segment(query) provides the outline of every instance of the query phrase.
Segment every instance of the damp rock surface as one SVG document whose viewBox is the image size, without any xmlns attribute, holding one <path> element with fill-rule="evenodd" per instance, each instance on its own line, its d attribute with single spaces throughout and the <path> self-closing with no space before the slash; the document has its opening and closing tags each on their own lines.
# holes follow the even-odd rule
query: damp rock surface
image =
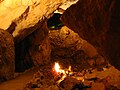
<svg viewBox="0 0 120 90">
<path fill-rule="evenodd" d="M 12 79 L 15 71 L 15 60 L 14 62 L 15 59 L 14 44 L 12 35 L 6 31 L 5 31 L 1 29 L 0 30 L 0 81 L 2 81 Z"/>
</svg>

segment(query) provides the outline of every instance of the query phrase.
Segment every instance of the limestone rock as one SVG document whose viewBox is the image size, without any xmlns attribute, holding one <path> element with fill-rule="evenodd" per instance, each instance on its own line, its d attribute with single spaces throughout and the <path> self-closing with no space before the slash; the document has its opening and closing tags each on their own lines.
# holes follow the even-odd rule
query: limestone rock
<svg viewBox="0 0 120 90">
<path fill-rule="evenodd" d="M 40 29 L 38 29 L 28 36 L 24 38 L 25 39 L 20 42 L 15 44 L 15 68 L 16 70 L 14 71 L 19 72 L 24 72 L 25 70 L 30 68 L 35 65 L 36 66 L 42 65 L 44 64 L 48 64 L 46 63 L 50 62 L 51 47 L 49 41 L 47 34 L 48 34 L 48 31 L 46 27 L 46 23 L 44 23 L 43 26 L 42 25 Z"/>
<path fill-rule="evenodd" d="M 63 14 L 64 11 L 72 5 L 78 2 L 80 0 L 67 0 L 67 2 L 63 3 L 55 12 L 55 13 L 59 13 Z"/>
<path fill-rule="evenodd" d="M 91 86 L 93 87 L 87 90 L 106 90 L 105 85 L 102 83 L 96 83 Z"/>
<path fill-rule="evenodd" d="M 38 29 L 28 37 L 30 42 L 30 46 L 29 51 L 30 56 L 36 67 L 37 66 L 42 65 L 42 64 L 46 64 L 50 62 L 51 48 L 51 47 L 49 39 L 47 35 L 48 34 L 48 30 L 45 22 L 42 27 L 40 28 L 42 29 Z"/>
<path fill-rule="evenodd" d="M 14 44 L 12 35 L 5 31 L 1 29 L 0 30 L 0 81 L 8 80 L 9 79 L 13 78 L 13 77 L 15 70 L 14 71 L 15 67 L 13 66 L 15 66 L 15 62 L 14 59 L 15 61 L 14 52 Z"/>
<path fill-rule="evenodd" d="M 74 78 L 70 77 L 66 77 L 63 81 L 60 82 L 60 87 L 61 87 L 66 90 L 74 90 L 78 89 L 79 90 L 83 89 L 83 85 L 84 86 L 82 82 Z"/>
<path fill-rule="evenodd" d="M 86 40 L 91 43 L 103 57 L 107 59 L 105 60 L 109 60 L 111 64 L 115 66 L 116 68 L 120 69 L 120 33 L 120 11 L 120 1 L 118 0 L 111 0 L 113 1 L 108 0 L 104 1 L 105 0 L 94 1 L 96 0 L 79 0 L 77 4 L 73 5 L 65 11 L 61 18 L 65 25 L 67 26 L 79 34 L 80 37 Z"/>
<path fill-rule="evenodd" d="M 55 30 L 50 30 L 49 37 L 51 41 L 51 43 L 55 45 L 55 47 L 64 48 L 65 47 L 69 48 L 67 47 L 71 48 L 73 45 L 74 47 L 77 41 L 78 43 L 79 39 L 81 43 L 82 38 L 81 40 L 79 36 L 79 35 L 65 26 L 64 25 L 61 29 Z"/>
<path fill-rule="evenodd" d="M 41 45 L 34 45 L 31 47 L 29 51 L 30 51 L 30 54 L 35 66 L 37 66 L 50 63 L 50 62 L 51 48 L 50 43 L 48 38 L 47 37 L 42 41 Z"/>
<path fill-rule="evenodd" d="M 7 29 L 11 34 L 12 32 L 14 39 L 15 37 L 15 41 L 19 42 L 19 41 L 23 40 L 26 36 L 30 34 L 37 29 L 41 27 L 42 24 L 46 18 L 49 18 L 52 14 L 60 5 L 66 1 L 67 0 L 49 0 L 51 1 L 45 0 L 11 0 L 13 1 L 9 0 L 4 0 L 4 1 L 0 3 L 0 12 L 3 12 L 1 13 L 0 14 L 0 24 L 1 22 L 0 28 L 4 29 L 5 30 Z"/>
<path fill-rule="evenodd" d="M 24 69 L 27 69 L 33 66 L 33 65 L 37 66 L 43 64 L 44 61 L 46 63 L 50 61 L 51 48 L 49 44 L 49 39 L 47 39 L 48 29 L 46 27 L 46 23 L 44 23 L 43 26 L 42 25 L 40 29 L 38 29 L 28 36 L 24 38 L 25 39 L 20 42 L 16 44 L 15 45 L 15 53 L 16 51 L 15 55 L 16 59 L 15 58 L 16 62 L 16 65 L 15 63 L 16 71 L 18 72 L 22 72 L 26 70 Z"/>
<path fill-rule="evenodd" d="M 51 30 L 49 34 L 49 37 L 51 41 L 51 44 L 54 46 L 53 51 L 55 47 L 56 48 L 60 48 L 58 49 L 62 48 L 65 48 L 70 49 L 75 51 L 79 50 L 83 50 L 89 57 L 92 57 L 98 54 L 95 48 L 90 44 L 86 41 L 79 37 L 79 35 L 67 27 L 65 26 L 60 29 L 56 30 Z M 59 51 L 61 51 L 60 49 Z"/>
<path fill-rule="evenodd" d="M 103 71 L 100 71 L 96 70 L 98 71 L 94 71 L 91 73 L 87 73 L 86 75 L 87 79 L 94 78 L 98 78 L 98 80 L 97 80 L 93 83 L 92 84 L 92 88 L 91 89 L 87 89 L 89 90 L 93 89 L 94 90 L 98 89 L 96 88 L 99 87 L 99 89 L 100 90 L 104 87 L 105 84 L 105 87 L 105 88 L 109 90 L 112 90 L 112 87 L 110 86 L 114 86 L 113 90 L 117 90 L 116 88 L 119 88 L 117 89 L 119 90 L 120 88 L 120 79 L 119 74 L 120 76 L 120 71 L 115 68 L 112 66 L 110 66 L 110 67 Z M 99 85 L 100 86 L 102 87 L 100 89 Z M 104 85 L 102 85 L 103 83 Z M 96 86 L 97 84 L 98 86 Z"/>
<path fill-rule="evenodd" d="M 61 62 L 63 65 L 64 66 L 72 64 L 73 67 L 75 64 L 75 68 L 78 64 L 79 70 L 81 67 L 81 69 L 85 68 L 92 67 L 96 66 L 101 67 L 105 66 L 107 64 L 105 59 L 100 56 L 94 47 L 86 41 L 79 37 L 79 35 L 67 27 L 65 26 L 64 25 L 61 29 L 55 30 L 50 30 L 49 35 L 50 42 L 52 47 L 51 58 L 54 61 L 61 61 Z"/>
</svg>

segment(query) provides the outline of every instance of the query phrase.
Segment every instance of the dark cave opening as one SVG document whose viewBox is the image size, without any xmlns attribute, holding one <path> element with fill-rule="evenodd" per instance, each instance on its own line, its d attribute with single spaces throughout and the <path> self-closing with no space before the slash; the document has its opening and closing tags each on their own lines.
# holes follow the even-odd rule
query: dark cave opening
<svg viewBox="0 0 120 90">
<path fill-rule="evenodd" d="M 15 45 L 15 72 L 24 72 L 26 70 L 31 68 L 32 66 L 33 68 L 33 62 L 31 58 L 30 57 L 29 52 L 30 42 L 28 38 L 26 37 L 25 39 L 20 42 L 16 44 Z"/>
<path fill-rule="evenodd" d="M 30 35 L 28 36 L 20 42 L 16 44 L 15 45 L 15 72 L 23 72 L 28 69 L 29 69 L 34 66 L 33 61 L 30 55 L 29 50 L 31 46 L 31 42 L 29 38 L 30 37 L 32 36 Z M 64 26 L 60 19 L 60 18 L 62 14 L 58 13 L 54 13 L 52 17 L 51 18 L 47 20 L 47 28 L 50 30 L 58 30 L 62 27 Z"/>
<path fill-rule="evenodd" d="M 54 13 L 52 17 L 48 19 L 47 24 L 47 25 L 50 30 L 54 30 L 52 29 L 57 30 L 59 29 L 63 26 L 65 25 L 61 22 L 60 18 L 62 14 L 58 13 Z"/>
</svg>

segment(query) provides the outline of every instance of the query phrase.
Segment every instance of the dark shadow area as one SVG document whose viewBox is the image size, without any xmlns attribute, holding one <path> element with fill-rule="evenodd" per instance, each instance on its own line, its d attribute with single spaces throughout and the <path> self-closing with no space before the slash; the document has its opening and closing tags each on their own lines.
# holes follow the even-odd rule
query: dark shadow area
<svg viewBox="0 0 120 90">
<path fill-rule="evenodd" d="M 52 29 L 56 30 L 59 29 L 63 26 L 64 26 L 60 19 L 60 18 L 62 14 L 57 13 L 53 13 L 55 14 L 49 19 L 48 18 L 47 25 L 50 30 Z"/>
<path fill-rule="evenodd" d="M 28 38 L 25 38 L 24 40 L 19 43 L 18 42 L 15 46 L 15 71 L 18 72 L 23 72 L 27 69 L 31 68 L 33 66 L 33 62 L 30 56 L 29 52 L 30 42 Z"/>
</svg>

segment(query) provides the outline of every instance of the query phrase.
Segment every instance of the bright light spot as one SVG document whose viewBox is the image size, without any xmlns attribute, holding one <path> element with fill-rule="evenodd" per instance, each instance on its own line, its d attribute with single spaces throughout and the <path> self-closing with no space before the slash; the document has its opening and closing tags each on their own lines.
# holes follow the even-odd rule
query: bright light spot
<svg viewBox="0 0 120 90">
<path fill-rule="evenodd" d="M 60 72 L 60 68 L 59 63 L 56 63 L 55 61 L 55 69 L 57 73 Z"/>
<path fill-rule="evenodd" d="M 70 76 L 73 78 L 77 78 L 76 79 L 81 81 L 84 82 L 84 77 L 82 76 L 83 77 L 76 76 L 72 76 L 70 75 L 74 75 L 72 74 L 77 72 L 72 72 L 71 70 L 71 66 L 68 67 L 68 69 L 61 69 L 59 63 L 55 62 L 54 69 L 57 74 L 58 75 L 62 77 L 58 80 L 58 84 L 59 83 L 64 80 L 67 76 Z"/>
<path fill-rule="evenodd" d="M 68 70 L 71 71 L 71 66 L 69 66 Z"/>
</svg>

